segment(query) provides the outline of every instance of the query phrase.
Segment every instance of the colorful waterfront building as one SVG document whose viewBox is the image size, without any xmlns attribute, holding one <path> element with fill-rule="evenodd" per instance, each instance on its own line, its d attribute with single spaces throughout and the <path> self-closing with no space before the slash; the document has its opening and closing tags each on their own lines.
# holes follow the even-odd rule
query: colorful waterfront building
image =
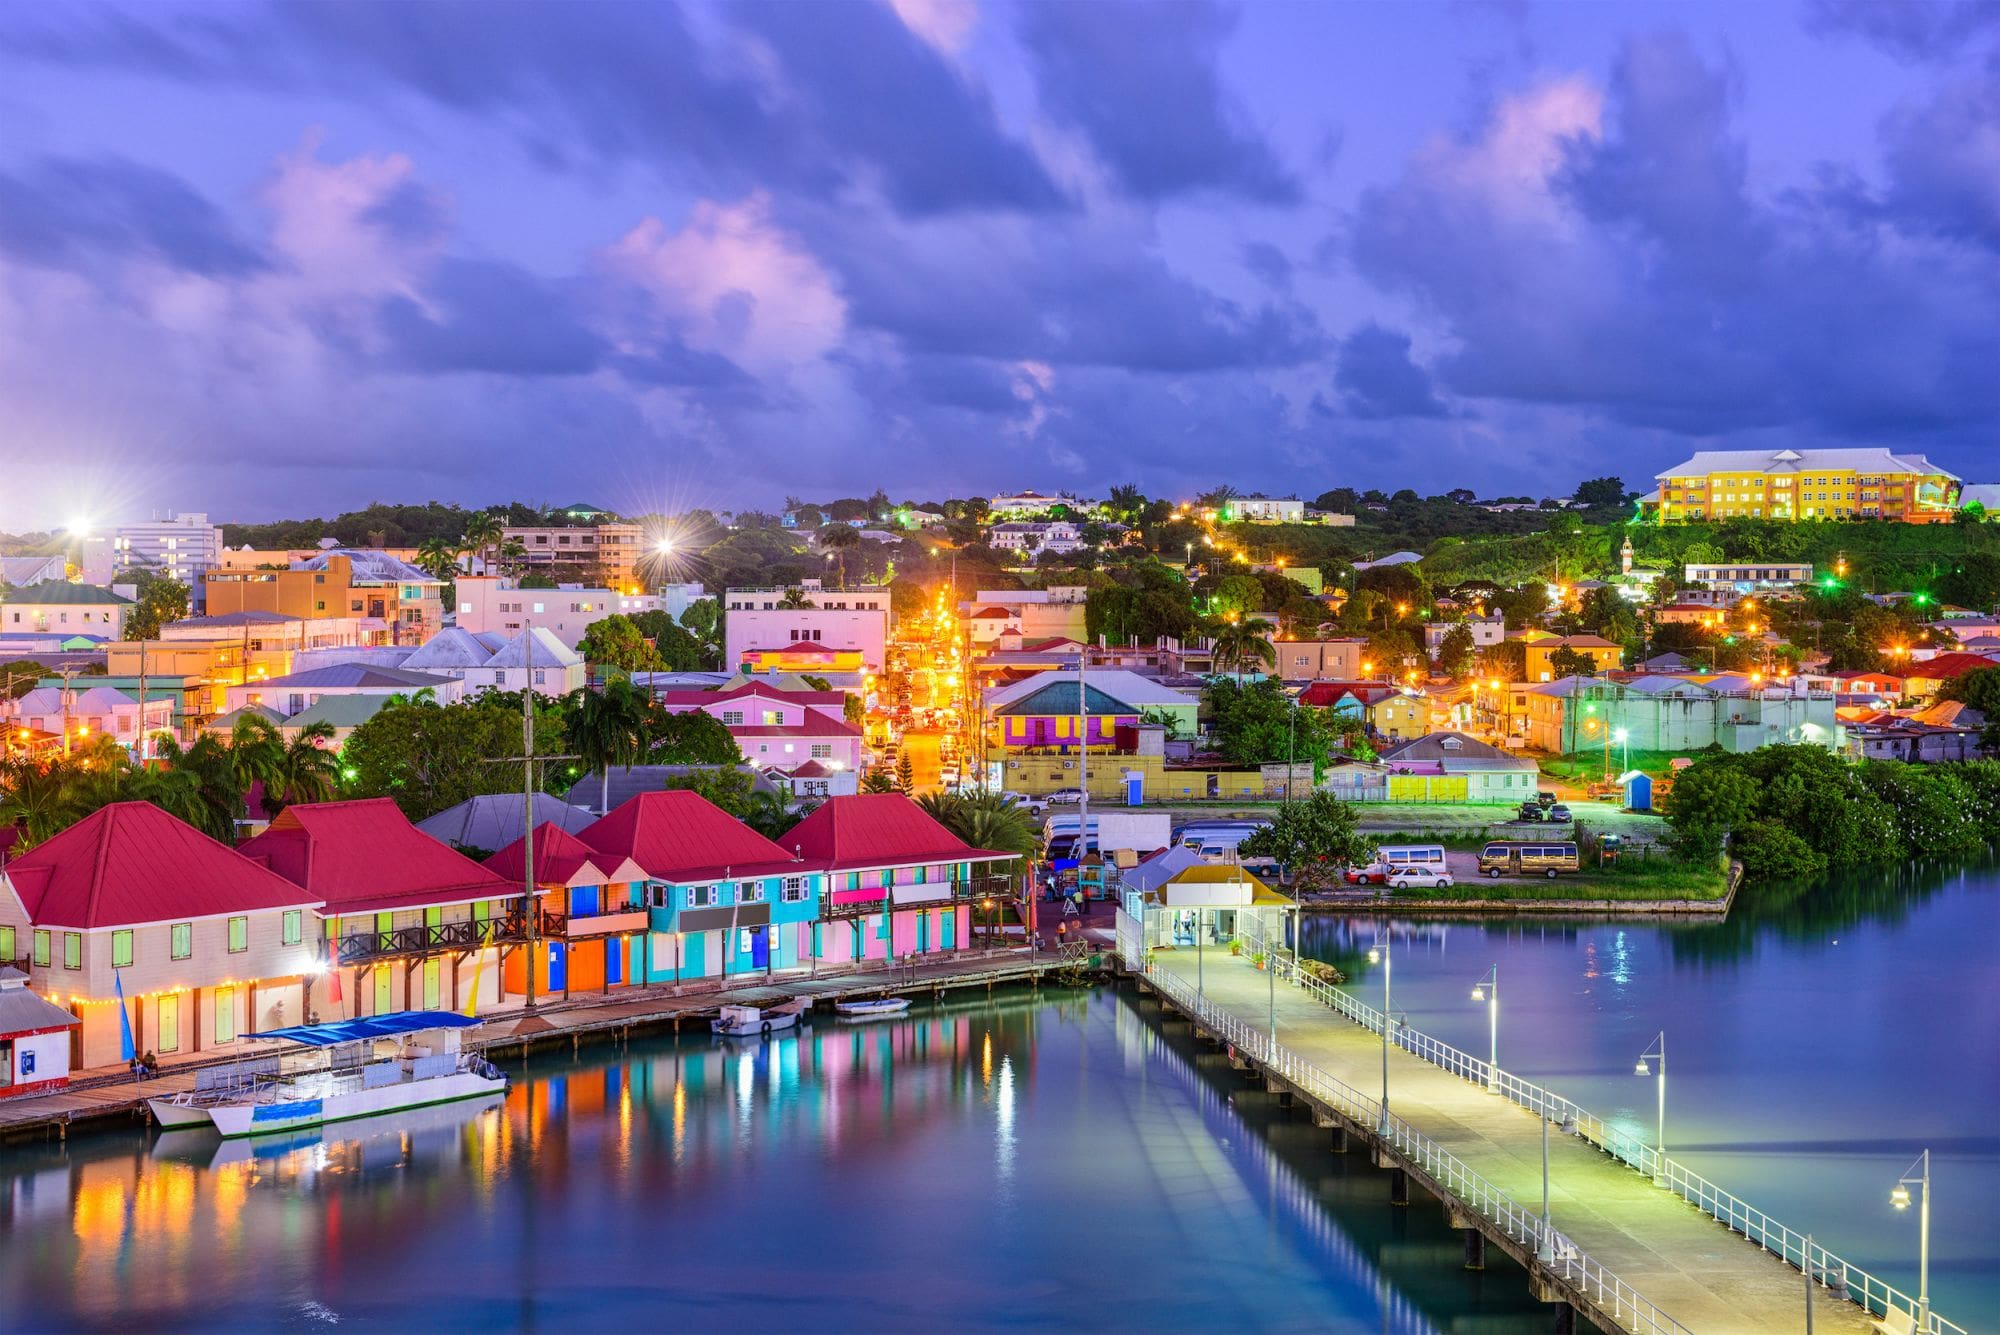
<svg viewBox="0 0 2000 1335">
<path fill-rule="evenodd" d="M 809 962 L 809 924 L 815 918 L 823 877 L 801 859 L 691 791 L 641 792 L 580 832 L 580 841 L 601 858 L 628 861 L 645 875 L 648 923 L 634 975 L 648 982 L 681 981 L 798 968 Z"/>
<path fill-rule="evenodd" d="M 643 954 L 649 925 L 645 872 L 628 857 L 598 852 L 554 822 L 545 822 L 533 831 L 534 876 L 544 929 L 534 943 L 537 994 L 545 996 L 628 985 L 645 977 Z M 525 840 L 517 839 L 484 861 L 488 871 L 519 889 L 526 884 Z M 510 993 L 525 992 L 529 952 L 519 949 L 509 952 L 504 969 L 505 986 Z"/>
<path fill-rule="evenodd" d="M 969 947 L 975 918 L 1016 895 L 1018 885 L 1010 870 L 1018 855 L 970 847 L 903 794 L 858 794 L 827 800 L 784 836 L 782 841 L 825 878 L 827 888 L 812 927 L 811 957 L 826 964 L 940 953 Z"/>
<path fill-rule="evenodd" d="M 524 889 L 414 827 L 391 799 L 377 798 L 292 805 L 237 850 L 242 857 L 305 889 L 321 906 L 314 950 L 327 979 L 308 991 L 309 1006 L 323 1021 L 419 1009 L 463 1009 L 477 992 L 481 1008 L 501 1002 L 500 967 L 526 934 L 520 910 Z"/>
<path fill-rule="evenodd" d="M 313 928 L 321 897 L 148 803 L 129 801 L 107 805 L 0 867 L 0 960 L 27 972 L 35 991 L 81 1020 L 71 1037 L 71 1068 L 116 1064 L 124 1059 L 120 994 L 136 1050 L 162 1054 L 235 1049 L 246 1032 L 301 1022 L 321 961 Z"/>
</svg>

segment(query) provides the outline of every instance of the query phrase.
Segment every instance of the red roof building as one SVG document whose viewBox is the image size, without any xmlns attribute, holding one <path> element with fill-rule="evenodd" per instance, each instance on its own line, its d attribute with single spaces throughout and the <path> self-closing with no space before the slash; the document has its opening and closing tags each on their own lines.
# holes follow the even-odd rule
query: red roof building
<svg viewBox="0 0 2000 1335">
<path fill-rule="evenodd" d="M 1954 681 L 1970 672 L 1999 667 L 2000 663 L 1991 658 L 1964 652 L 1940 653 L 1929 659 L 1911 663 L 1904 671 L 1905 680 L 1912 683 Z"/>
<path fill-rule="evenodd" d="M 929 864 L 1004 861 L 1018 855 L 971 848 L 902 793 L 835 796 L 821 805 L 784 836 L 784 842 L 797 850 L 817 870 L 840 871 L 893 868 Z"/>
<path fill-rule="evenodd" d="M 33 927 L 88 931 L 318 905 L 320 898 L 148 802 L 128 801 L 109 804 L 6 864 L 4 874 Z"/>
<path fill-rule="evenodd" d="M 518 897 L 521 889 L 464 855 L 416 829 L 391 799 L 377 798 L 290 806 L 266 830 L 243 844 L 239 852 L 321 897 L 328 917 L 418 910 Z"/>
<path fill-rule="evenodd" d="M 600 852 L 554 823 L 545 822 L 532 833 L 536 885 L 550 887 L 599 886 L 646 881 L 647 875 L 631 858 Z M 517 840 L 483 861 L 488 871 L 515 886 L 523 885 L 525 866 L 523 840 Z"/>
<path fill-rule="evenodd" d="M 652 879 L 683 884 L 729 876 L 771 875 L 798 871 L 793 854 L 693 792 L 680 789 L 638 794 L 580 832 L 580 841 L 600 854 L 630 859 Z"/>
</svg>

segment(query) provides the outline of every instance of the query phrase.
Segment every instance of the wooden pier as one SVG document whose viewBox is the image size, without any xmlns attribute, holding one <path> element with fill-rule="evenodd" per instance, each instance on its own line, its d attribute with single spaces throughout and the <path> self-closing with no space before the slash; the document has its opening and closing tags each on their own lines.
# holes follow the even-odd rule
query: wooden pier
<svg viewBox="0 0 2000 1335">
<path fill-rule="evenodd" d="M 887 996 L 931 997 L 1020 985 L 1039 986 L 1043 978 L 1076 968 L 1076 963 L 1023 947 L 921 963 L 818 975 L 791 974 L 726 988 L 637 987 L 546 1003 L 531 1014 L 515 1009 L 499 1012 L 466 1033 L 466 1045 L 499 1061 L 546 1049 L 579 1050 L 588 1043 L 615 1042 L 704 1023 L 723 1005 L 771 1006 L 803 996 L 828 1009 L 838 1000 Z M 84 1072 L 61 1092 L 0 1101 L 0 1139 L 63 1139 L 83 1131 L 144 1125 L 149 1119 L 144 1100 L 191 1089 L 200 1069 L 226 1064 L 263 1048 L 256 1045 L 225 1053 L 205 1052 L 199 1060 L 171 1062 L 159 1076 L 140 1081 L 122 1070 Z"/>
</svg>

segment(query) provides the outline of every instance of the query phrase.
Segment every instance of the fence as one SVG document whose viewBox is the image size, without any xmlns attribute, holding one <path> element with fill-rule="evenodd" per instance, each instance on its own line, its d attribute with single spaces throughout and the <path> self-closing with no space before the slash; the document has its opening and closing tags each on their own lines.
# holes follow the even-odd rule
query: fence
<svg viewBox="0 0 2000 1335">
<path fill-rule="evenodd" d="M 1654 1180 L 1748 1240 L 1842 1294 L 1874 1316 L 1915 1313 L 1916 1301 L 1881 1279 L 1852 1264 L 1784 1224 L 1675 1161 L 1631 1133 L 1618 1129 L 1570 1100 L 1399 1022 L 1393 1028 L 1390 1041 L 1407 1052 L 1498 1094 L 1577 1135 Z M 1370 1032 L 1382 1033 L 1382 1013 L 1352 995 L 1302 972 L 1289 948 L 1265 940 L 1253 920 L 1245 936 L 1252 949 L 1266 951 L 1282 977 Z M 1965 1328 L 1932 1313 L 1926 1335 L 1967 1335 Z"/>
<path fill-rule="evenodd" d="M 1177 977 L 1147 968 L 1146 973 L 1153 985 L 1217 1036 L 1305 1093 L 1360 1125 L 1377 1127 L 1377 1134 L 1461 1205 L 1491 1222 L 1502 1234 L 1536 1254 L 1547 1273 L 1565 1281 L 1623 1329 L 1639 1335 L 1690 1335 L 1686 1328 L 1584 1253 L 1536 1214 L 1504 1194 L 1460 1160 L 1399 1117 L 1383 1115 L 1382 1106 L 1274 1041 L 1270 1034 L 1207 1002 Z"/>
</svg>

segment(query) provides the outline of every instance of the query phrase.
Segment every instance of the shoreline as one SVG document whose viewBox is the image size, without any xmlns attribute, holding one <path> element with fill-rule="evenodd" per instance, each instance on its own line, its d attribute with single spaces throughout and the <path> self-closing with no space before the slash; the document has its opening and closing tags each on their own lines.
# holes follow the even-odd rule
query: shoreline
<svg viewBox="0 0 2000 1335">
<path fill-rule="evenodd" d="M 1726 918 L 1744 881 L 1743 864 L 1732 859 L 1726 875 L 1724 893 L 1713 901 L 1678 898 L 1648 899 L 1602 899 L 1583 897 L 1556 899 L 1437 898 L 1379 897 L 1344 899 L 1299 900 L 1299 912 L 1353 915 L 1446 916 L 1482 917 L 1511 913 L 1550 914 L 1586 914 L 1594 916 L 1653 916 Z"/>
</svg>

